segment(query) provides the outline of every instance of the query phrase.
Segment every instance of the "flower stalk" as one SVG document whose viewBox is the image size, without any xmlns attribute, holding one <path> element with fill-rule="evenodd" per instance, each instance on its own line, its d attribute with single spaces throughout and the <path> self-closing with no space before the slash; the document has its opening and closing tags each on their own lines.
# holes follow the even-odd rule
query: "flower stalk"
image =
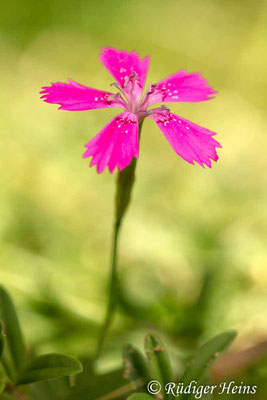
<svg viewBox="0 0 267 400">
<path fill-rule="evenodd" d="M 111 257 L 110 268 L 110 277 L 108 297 L 107 307 L 104 322 L 101 329 L 98 340 L 96 352 L 96 359 L 100 355 L 107 333 L 112 323 L 115 313 L 117 305 L 118 285 L 117 269 L 118 251 L 119 238 L 121 226 L 125 213 L 130 203 L 131 199 L 132 191 L 135 180 L 135 173 L 137 162 L 137 158 L 133 158 L 130 164 L 124 169 L 118 172 L 115 199 L 115 217 L 113 231 L 113 237 Z M 143 122 L 143 118 L 139 123 L 139 141 Z"/>
</svg>

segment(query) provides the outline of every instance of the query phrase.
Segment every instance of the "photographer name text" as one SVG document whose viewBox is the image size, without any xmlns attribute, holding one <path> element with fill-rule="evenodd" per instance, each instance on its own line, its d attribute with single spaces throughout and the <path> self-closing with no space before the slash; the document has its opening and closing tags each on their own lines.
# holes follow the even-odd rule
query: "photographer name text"
<svg viewBox="0 0 267 400">
<path fill-rule="evenodd" d="M 257 390 L 257 386 L 255 385 L 252 386 L 243 384 L 241 381 L 238 385 L 235 381 L 227 382 L 222 382 L 218 384 L 210 385 L 198 385 L 197 381 L 191 381 L 186 387 L 182 382 L 178 383 L 170 382 L 166 384 L 164 388 L 162 388 L 160 382 L 153 380 L 148 383 L 147 388 L 148 392 L 154 395 L 162 393 L 164 391 L 167 395 L 171 395 L 175 397 L 179 397 L 179 395 L 186 394 L 193 394 L 195 399 L 200 399 L 207 394 L 211 394 L 215 393 L 219 395 L 228 394 L 226 395 L 245 394 L 256 394 Z"/>
</svg>

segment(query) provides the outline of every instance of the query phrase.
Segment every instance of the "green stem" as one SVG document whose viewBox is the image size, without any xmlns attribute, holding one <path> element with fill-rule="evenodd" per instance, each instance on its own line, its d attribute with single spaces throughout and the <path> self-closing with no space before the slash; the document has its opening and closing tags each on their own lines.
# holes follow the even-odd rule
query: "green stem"
<svg viewBox="0 0 267 400">
<path fill-rule="evenodd" d="M 109 289 L 109 294 L 105 318 L 99 335 L 95 357 L 96 360 L 101 352 L 108 331 L 112 323 L 117 305 L 117 269 L 118 247 L 120 228 L 126 211 L 130 202 L 132 190 L 135 178 L 135 171 L 137 162 L 137 158 L 133 158 L 129 166 L 118 173 L 116 194 L 115 203 L 115 219 L 113 231 L 113 238 L 111 258 L 111 271 Z M 139 140 L 141 131 L 143 120 L 139 124 Z"/>
<path fill-rule="evenodd" d="M 116 308 L 117 298 L 117 251 L 119 234 L 120 228 L 120 224 L 114 224 L 113 239 L 111 259 L 111 270 L 108 302 L 107 307 L 106 313 L 103 325 L 100 332 L 97 345 L 96 354 L 96 359 L 100 355 L 108 330 L 113 320 L 114 314 Z"/>
</svg>

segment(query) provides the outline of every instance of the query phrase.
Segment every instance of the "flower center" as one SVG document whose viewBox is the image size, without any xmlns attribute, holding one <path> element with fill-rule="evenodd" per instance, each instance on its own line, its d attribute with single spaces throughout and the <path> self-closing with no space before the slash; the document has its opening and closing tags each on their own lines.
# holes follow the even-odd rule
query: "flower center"
<svg viewBox="0 0 267 400">
<path fill-rule="evenodd" d="M 135 71 L 132 71 L 129 76 L 125 77 L 123 86 L 116 82 L 112 83 L 111 86 L 114 86 L 121 92 L 116 94 L 116 101 L 120 96 L 121 104 L 125 110 L 135 114 L 139 113 L 140 105 L 140 99 L 142 91 L 142 87 L 140 83 L 139 77 Z"/>
</svg>

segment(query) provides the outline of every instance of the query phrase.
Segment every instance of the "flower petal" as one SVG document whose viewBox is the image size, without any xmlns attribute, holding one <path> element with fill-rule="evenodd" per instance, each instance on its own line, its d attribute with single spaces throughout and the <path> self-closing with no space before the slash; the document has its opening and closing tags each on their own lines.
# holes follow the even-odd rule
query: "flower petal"
<svg viewBox="0 0 267 400">
<path fill-rule="evenodd" d="M 138 121 L 136 115 L 128 112 L 124 112 L 118 115 L 105 126 L 90 142 L 84 146 L 88 148 L 83 155 L 83 159 L 92 156 L 92 158 L 90 166 L 97 165 L 97 173 L 102 173 L 108 165 L 110 172 L 113 172 L 116 166 L 121 170 L 125 168 L 131 161 L 133 157 L 138 158 Z"/>
<path fill-rule="evenodd" d="M 102 52 L 99 56 L 102 63 L 113 76 L 123 89 L 126 86 L 131 76 L 131 74 L 135 73 L 137 77 L 137 83 L 139 87 L 139 92 L 141 93 L 144 86 L 147 74 L 149 63 L 149 58 L 148 56 L 143 59 L 140 59 L 139 55 L 134 51 L 130 53 L 125 51 L 121 51 L 111 48 L 101 48 Z"/>
<path fill-rule="evenodd" d="M 216 133 L 195 124 L 174 114 L 171 113 L 164 110 L 155 109 L 150 116 L 156 123 L 159 127 L 176 153 L 189 163 L 194 164 L 194 160 L 203 167 L 205 163 L 209 167 L 211 167 L 211 160 L 218 161 L 218 156 L 216 152 L 216 147 L 222 147 L 212 136 L 216 135 Z"/>
<path fill-rule="evenodd" d="M 216 93 L 213 88 L 207 85 L 207 81 L 202 77 L 200 73 L 188 74 L 185 70 L 181 70 L 181 71 L 169 76 L 163 80 L 156 84 L 151 86 L 149 90 L 144 99 L 146 102 L 146 106 L 157 103 L 162 102 L 196 102 L 208 100 L 214 97 Z"/>
<path fill-rule="evenodd" d="M 43 87 L 40 93 L 44 95 L 40 96 L 42 97 L 46 103 L 60 104 L 59 109 L 65 110 L 76 111 L 89 110 L 94 109 L 114 107 L 122 107 L 122 98 L 114 95 L 113 93 L 108 92 L 90 88 L 86 86 L 80 84 L 68 78 L 68 83 L 64 83 L 60 82 L 52 83 L 51 86 Z"/>
</svg>

